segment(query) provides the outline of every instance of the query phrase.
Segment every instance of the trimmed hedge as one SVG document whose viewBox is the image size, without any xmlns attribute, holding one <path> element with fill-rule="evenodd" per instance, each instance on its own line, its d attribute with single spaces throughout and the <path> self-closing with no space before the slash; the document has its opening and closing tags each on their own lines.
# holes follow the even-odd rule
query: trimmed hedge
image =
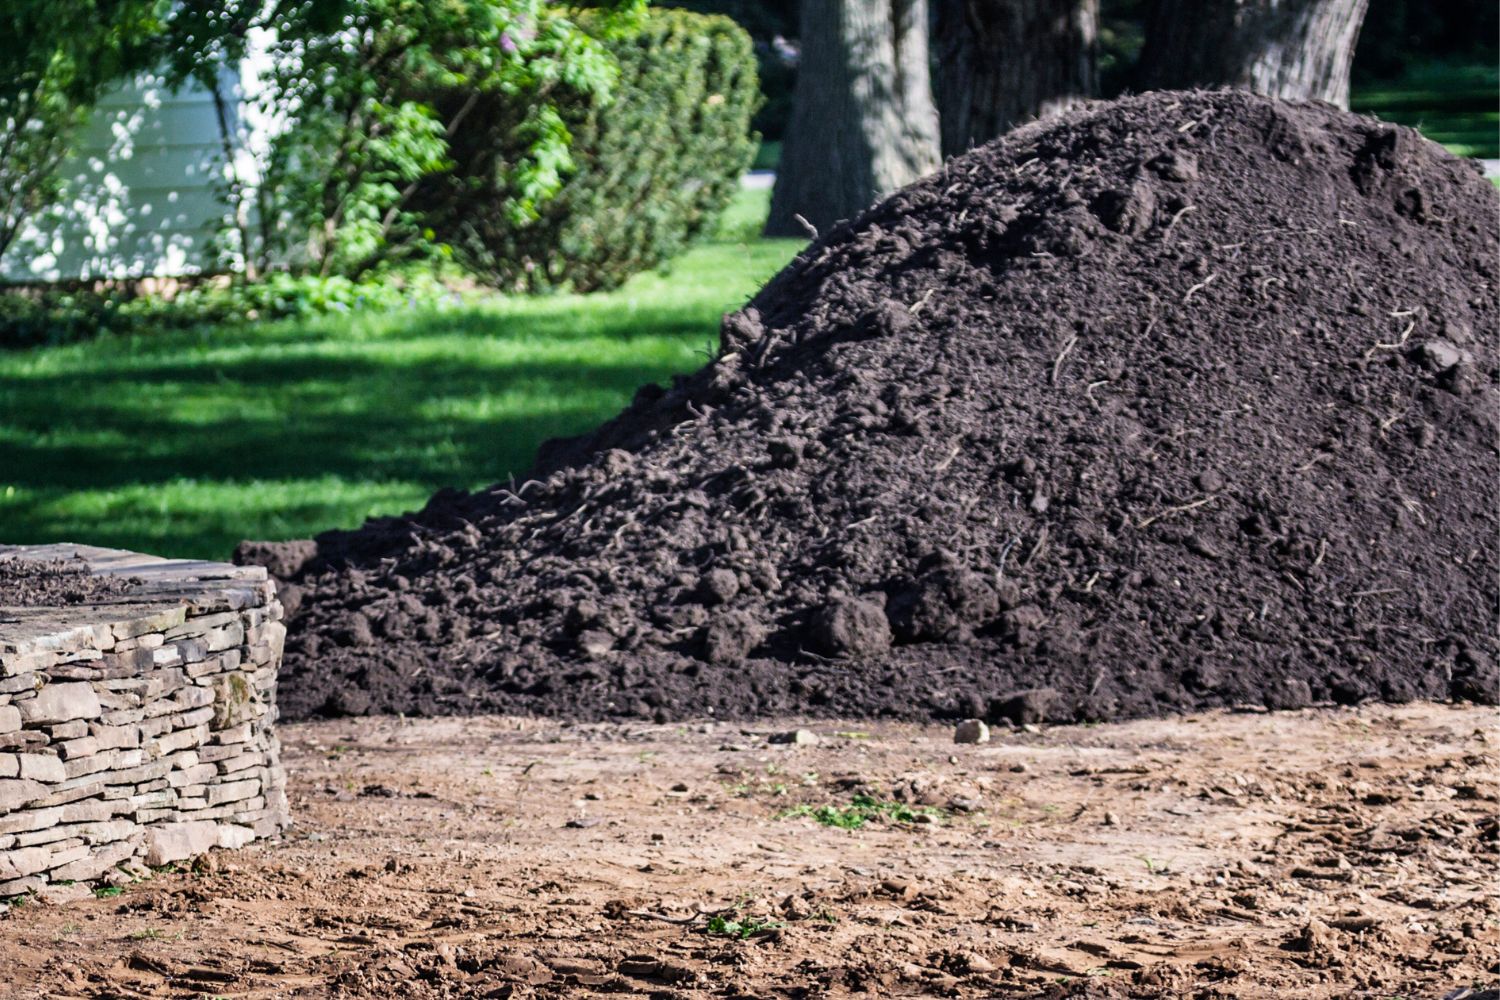
<svg viewBox="0 0 1500 1000">
<path fill-rule="evenodd" d="M 654 8 L 635 34 L 605 40 L 622 67 L 612 102 L 569 109 L 566 116 L 574 138 L 572 149 L 576 170 L 556 197 L 542 206 L 539 219 L 516 220 L 505 211 L 506 193 L 494 180 L 516 143 L 515 114 L 502 95 L 444 94 L 438 102 L 474 103 L 449 142 L 455 170 L 433 182 L 421 197 L 436 238 L 452 247 L 457 262 L 481 280 L 507 290 L 539 291 L 563 287 L 582 292 L 616 287 L 633 274 L 656 266 L 683 251 L 694 238 L 712 231 L 758 146 L 749 124 L 760 99 L 753 46 L 749 35 L 729 18 Z M 586 13 L 581 22 L 587 30 L 592 19 Z"/>
</svg>

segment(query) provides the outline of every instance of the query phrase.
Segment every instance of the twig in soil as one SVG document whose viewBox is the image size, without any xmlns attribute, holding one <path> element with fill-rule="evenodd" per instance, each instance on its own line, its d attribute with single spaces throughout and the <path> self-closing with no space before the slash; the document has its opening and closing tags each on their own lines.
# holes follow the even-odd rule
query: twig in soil
<svg viewBox="0 0 1500 1000">
<path fill-rule="evenodd" d="M 1181 219 L 1186 215 L 1197 210 L 1196 206 L 1188 205 L 1178 210 L 1169 221 L 1162 233 L 1163 239 L 1167 236 Z"/>
<path fill-rule="evenodd" d="M 1043 525 L 1039 532 L 1037 540 L 1031 550 L 1021 564 L 1023 568 L 1030 565 L 1044 552 L 1048 542 L 1049 531 L 1047 526 Z"/>
<path fill-rule="evenodd" d="M 961 451 L 961 444 L 956 443 L 952 448 L 947 457 L 935 467 L 934 471 L 939 473 L 945 471 L 954 461 Z"/>
<path fill-rule="evenodd" d="M 918 301 L 909 307 L 909 313 L 913 315 L 917 314 L 927 303 L 935 293 L 937 289 L 934 287 L 927 290 Z"/>
<path fill-rule="evenodd" d="M 1052 367 L 1050 379 L 1051 384 L 1056 385 L 1059 379 L 1061 368 L 1068 355 L 1077 343 L 1078 338 L 1076 334 L 1070 337 L 1054 360 Z"/>
<path fill-rule="evenodd" d="M 1403 348 L 1418 322 L 1414 319 L 1407 326 L 1397 341 L 1389 343 L 1378 342 L 1364 354 L 1366 360 L 1370 359 L 1380 350 L 1398 350 Z M 1400 315 L 1412 315 L 1408 311 Z"/>
<path fill-rule="evenodd" d="M 1212 284 L 1219 277 L 1218 273 L 1214 273 L 1203 281 L 1189 288 L 1183 298 L 1184 303 L 1189 301 L 1193 295 Z"/>
<path fill-rule="evenodd" d="M 1410 498 L 1401 497 L 1401 503 L 1403 507 L 1415 517 L 1419 524 L 1424 526 L 1428 523 L 1421 510 L 1422 506 L 1420 502 Z"/>
<path fill-rule="evenodd" d="M 997 579 L 1003 579 L 1005 563 L 1014 547 L 1020 542 L 1020 535 L 1016 535 L 1009 540 L 1003 547 L 997 561 Z"/>
<path fill-rule="evenodd" d="M 1201 507 L 1218 499 L 1220 495 L 1212 495 L 1187 504 L 1167 508 L 1138 522 L 1137 527 L 1142 529 L 1159 520 Z"/>
<path fill-rule="evenodd" d="M 815 226 L 799 213 L 794 213 L 794 220 L 808 233 L 810 238 L 814 240 L 818 239 L 818 232 Z"/>
</svg>

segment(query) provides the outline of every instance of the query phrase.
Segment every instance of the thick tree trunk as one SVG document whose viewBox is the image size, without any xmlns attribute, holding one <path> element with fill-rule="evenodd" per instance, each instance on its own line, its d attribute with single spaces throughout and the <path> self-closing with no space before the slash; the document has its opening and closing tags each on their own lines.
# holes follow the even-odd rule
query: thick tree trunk
<svg viewBox="0 0 1500 1000">
<path fill-rule="evenodd" d="M 997 137 L 1018 123 L 1054 114 L 1097 94 L 1096 54 L 1100 0 L 936 0 L 935 65 L 943 155 L 954 155 Z"/>
<path fill-rule="evenodd" d="M 928 9 L 926 0 L 803 0 L 801 20 L 801 57 L 790 126 L 785 137 L 766 234 L 806 236 L 809 226 L 821 231 L 865 208 L 875 200 L 935 169 L 940 161 L 937 113 L 932 99 L 928 58 Z"/>
<path fill-rule="evenodd" d="M 1229 86 L 1287 99 L 1318 99 L 1347 108 L 1351 61 L 1368 0 L 1156 0 L 1149 19 L 1139 72 L 1140 89 L 1177 89 L 1196 86 Z"/>
</svg>

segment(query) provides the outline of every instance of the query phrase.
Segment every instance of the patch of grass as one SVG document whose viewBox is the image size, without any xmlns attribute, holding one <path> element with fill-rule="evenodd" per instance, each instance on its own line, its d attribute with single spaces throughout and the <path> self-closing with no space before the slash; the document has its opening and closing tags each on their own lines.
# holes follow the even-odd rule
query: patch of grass
<svg viewBox="0 0 1500 1000">
<path fill-rule="evenodd" d="M 931 807 L 913 807 L 906 804 L 889 800 L 880 800 L 868 795 L 861 794 L 853 797 L 850 804 L 842 807 L 831 805 L 815 806 L 804 804 L 780 813 L 777 818 L 782 819 L 808 816 L 822 825 L 848 830 L 859 830 L 872 821 L 903 824 L 920 822 L 920 817 L 941 818 L 941 811 Z"/>
<path fill-rule="evenodd" d="M 104 899 L 117 897 L 123 893 L 123 888 L 118 886 L 104 886 L 93 889 L 93 895 L 97 898 Z"/>
<path fill-rule="evenodd" d="M 616 293 L 498 298 L 449 307 L 97 338 L 83 343 L 0 352 L 0 521 L 6 544 L 74 541 L 184 557 L 225 558 L 240 539 L 294 539 L 419 507 L 439 487 L 477 488 L 525 472 L 543 438 L 581 433 L 621 410 L 638 386 L 697 368 L 715 348 L 720 314 L 738 307 L 799 250 L 800 242 L 751 239 L 766 211 L 768 191 L 745 192 L 727 216 L 725 234 L 686 253 L 668 272 L 639 275 Z"/>
<path fill-rule="evenodd" d="M 705 928 L 706 932 L 711 935 L 731 937 L 743 940 L 786 927 L 783 922 L 752 917 L 728 916 L 717 914 L 708 919 Z"/>
<path fill-rule="evenodd" d="M 1155 875 L 1169 875 L 1173 873 L 1170 862 L 1147 855 L 1141 855 L 1140 857 L 1148 873 Z"/>
<path fill-rule="evenodd" d="M 1399 79 L 1357 87 L 1351 96 L 1351 109 L 1374 115 L 1381 119 L 1413 127 L 1459 156 L 1500 158 L 1500 69 L 1492 64 L 1455 64 L 1438 62 L 1410 67 Z"/>
</svg>

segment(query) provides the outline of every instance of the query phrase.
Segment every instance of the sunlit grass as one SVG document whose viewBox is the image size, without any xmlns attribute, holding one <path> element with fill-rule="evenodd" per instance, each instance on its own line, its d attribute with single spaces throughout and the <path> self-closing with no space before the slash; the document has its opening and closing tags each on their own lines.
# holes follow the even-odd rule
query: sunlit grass
<svg viewBox="0 0 1500 1000">
<path fill-rule="evenodd" d="M 1351 97 L 1351 108 L 1356 111 L 1372 114 L 1384 120 L 1415 127 L 1429 138 L 1445 146 L 1457 155 L 1490 158 L 1500 157 L 1500 70 L 1493 65 L 1448 64 L 1438 62 L 1411 67 L 1401 79 L 1384 84 L 1356 88 Z"/>
<path fill-rule="evenodd" d="M 613 294 L 491 300 L 458 308 L 101 338 L 69 345 L 0 353 L 0 542 L 78 541 L 183 556 L 225 557 L 239 539 L 299 537 L 420 506 L 438 486 L 478 487 L 524 471 L 543 438 L 582 432 L 618 411 L 640 384 L 699 367 L 716 341 L 719 316 L 740 305 L 799 249 L 796 242 L 754 238 L 767 193 L 753 191 L 732 207 L 723 237 L 690 251 L 667 272 L 641 275 Z"/>
</svg>

